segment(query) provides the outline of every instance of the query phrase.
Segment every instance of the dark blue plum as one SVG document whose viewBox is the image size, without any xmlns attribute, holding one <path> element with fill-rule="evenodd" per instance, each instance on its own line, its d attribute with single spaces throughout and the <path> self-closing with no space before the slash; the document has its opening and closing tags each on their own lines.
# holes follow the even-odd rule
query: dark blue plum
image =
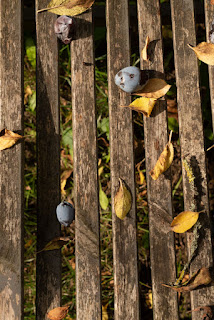
<svg viewBox="0 0 214 320">
<path fill-rule="evenodd" d="M 75 210 L 71 203 L 67 202 L 68 201 L 63 201 L 57 206 L 56 211 L 57 218 L 59 222 L 63 225 L 67 227 L 71 224 L 75 217 Z"/>
<path fill-rule="evenodd" d="M 134 66 L 130 66 L 121 70 L 116 74 L 115 79 L 115 84 L 121 88 L 124 91 L 128 93 L 131 93 L 136 91 L 140 87 L 141 73 L 140 69 Z"/>
</svg>

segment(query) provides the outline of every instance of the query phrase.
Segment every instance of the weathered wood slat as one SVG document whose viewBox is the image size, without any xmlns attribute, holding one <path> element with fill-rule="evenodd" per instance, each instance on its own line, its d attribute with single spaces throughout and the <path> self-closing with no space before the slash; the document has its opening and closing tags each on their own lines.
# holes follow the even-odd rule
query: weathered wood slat
<svg viewBox="0 0 214 320">
<path fill-rule="evenodd" d="M 48 12 L 44 12 L 36 15 L 37 49 L 37 153 L 38 175 L 38 191 L 37 206 L 38 210 L 37 233 L 37 247 L 39 251 L 52 239 L 60 235 L 60 225 L 57 220 L 56 215 L 56 208 L 60 201 L 60 137 L 59 114 L 59 95 L 58 72 L 58 46 L 57 39 L 54 33 L 53 25 L 57 16 Z M 61 265 L 60 250 L 41 252 L 37 256 L 37 291 L 36 302 L 37 312 L 36 319 L 47 319 L 46 312 L 60 305 L 61 293 Z M 37 0 L 35 8 L 39 9 L 46 7 L 49 1 Z"/>
<path fill-rule="evenodd" d="M 193 1 L 189 1 L 171 0 L 173 35 L 175 58 L 175 64 L 177 91 L 177 95 L 179 122 L 179 127 L 182 159 L 185 159 L 193 171 L 195 178 L 193 188 L 189 182 L 187 175 L 183 167 L 183 186 L 185 210 L 192 210 L 196 211 L 205 210 L 205 213 L 201 214 L 199 221 L 202 226 L 198 234 L 199 237 L 197 254 L 191 265 L 191 272 L 195 272 L 198 269 L 204 266 L 209 267 L 213 265 L 213 260 L 210 224 L 208 196 L 204 146 L 203 126 L 199 86 L 198 62 L 194 53 L 186 44 L 195 45 L 196 40 L 194 18 Z M 214 286 L 210 287 L 201 289 L 191 292 L 191 301 L 192 309 L 201 306 L 214 305 Z M 187 238 L 189 255 L 191 250 L 191 243 L 193 243 L 193 232 Z M 192 319 L 201 319 L 200 312 L 192 312 Z"/>
<path fill-rule="evenodd" d="M 168 232 L 166 227 L 172 219 L 171 179 L 170 169 L 155 181 L 150 177 L 149 172 L 154 166 L 164 148 L 168 141 L 167 125 L 166 102 L 164 99 L 157 102 L 150 118 L 144 117 L 144 125 L 145 145 L 146 157 L 147 179 L 147 189 L 149 209 L 150 245 L 150 251 L 152 274 L 153 307 L 154 319 L 178 319 L 178 314 L 177 295 L 171 290 L 162 286 L 163 283 L 169 283 L 175 281 L 176 277 L 175 255 L 174 244 L 174 237 L 172 233 Z M 157 40 L 154 52 L 154 58 L 151 63 L 141 60 L 141 65 L 142 69 L 154 70 L 159 72 L 163 72 L 163 57 L 159 0 L 148 1 L 138 0 L 138 13 L 139 29 L 140 53 L 145 44 L 146 37 L 149 36 L 151 42 Z"/>
<path fill-rule="evenodd" d="M 94 319 L 101 320 L 101 276 L 100 253 L 99 214 L 98 179 L 97 162 L 96 110 L 95 105 L 95 85 L 94 62 L 93 27 L 92 10 L 76 18 L 76 40 L 72 41 L 71 48 L 71 66 L 72 88 L 72 109 L 73 131 L 74 172 L 75 204 L 75 215 L 76 237 L 75 243 L 76 255 L 76 282 L 77 320 L 92 320 Z"/>
<path fill-rule="evenodd" d="M 211 29 L 211 24 L 214 18 L 214 5 L 212 5 L 210 0 L 206 0 L 204 1 L 205 11 L 205 16 L 206 30 L 206 34 L 207 42 L 211 42 L 209 40 L 209 32 Z M 212 117 L 212 121 L 213 129 L 214 131 L 214 66 L 208 66 L 209 72 L 209 77 L 210 93 L 211 103 Z"/>
<path fill-rule="evenodd" d="M 0 320 L 23 319 L 23 222 L 23 144 L 22 142 L 7 150 L 0 151 L 0 214 L 1 218 L 0 235 L 1 238 L 0 249 Z M 0 46 L 0 81 L 1 85 L 0 92 L 0 130 L 6 128 L 23 135 L 23 57 L 22 20 L 22 1 L 1 1 L 0 8 L 0 31 L 1 35 Z M 11 16 L 13 22 L 11 23 Z"/>
<path fill-rule="evenodd" d="M 130 51 L 129 34 L 128 11 L 128 1 L 120 0 L 109 0 L 106 2 L 107 8 L 107 43 L 108 65 L 109 102 L 110 132 L 111 175 L 112 211 L 113 239 L 114 287 L 115 292 L 114 297 L 115 301 L 114 316 L 115 320 L 122 320 L 139 319 L 139 309 L 138 276 L 137 260 L 136 217 L 135 188 L 135 177 L 133 141 L 133 136 L 132 113 L 129 109 L 120 108 L 120 104 L 124 106 L 130 104 L 130 95 L 123 92 L 115 85 L 114 78 L 117 72 L 122 68 L 130 65 Z M 130 189 L 132 194 L 133 201 L 131 211 L 123 221 L 116 217 L 113 204 L 115 195 L 119 186 L 119 178 L 123 179 Z"/>
</svg>

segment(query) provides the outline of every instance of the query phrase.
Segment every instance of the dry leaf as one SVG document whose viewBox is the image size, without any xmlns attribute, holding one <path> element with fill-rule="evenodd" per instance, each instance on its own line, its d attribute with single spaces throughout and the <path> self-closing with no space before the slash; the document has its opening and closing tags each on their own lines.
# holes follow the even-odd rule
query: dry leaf
<svg viewBox="0 0 214 320">
<path fill-rule="evenodd" d="M 198 212 L 197 212 L 186 211 L 182 212 L 175 217 L 171 224 L 171 230 L 177 233 L 183 233 L 192 228 L 193 225 L 197 222 L 199 215 L 202 211 Z"/>
<path fill-rule="evenodd" d="M 61 175 L 61 180 L 60 178 L 61 182 L 61 194 L 64 195 L 66 194 L 65 188 L 67 181 L 67 180 L 70 176 L 72 172 L 72 170 L 64 170 Z"/>
<path fill-rule="evenodd" d="M 108 320 L 109 319 L 107 311 L 108 303 L 104 306 L 102 306 L 102 320 Z"/>
<path fill-rule="evenodd" d="M 131 208 L 132 203 L 132 199 L 130 191 L 126 188 L 125 183 L 120 179 L 119 178 L 120 186 L 115 196 L 114 201 L 114 208 L 116 216 L 122 220 L 124 219 L 130 210 Z"/>
<path fill-rule="evenodd" d="M 69 237 L 57 237 L 55 238 L 46 244 L 46 245 L 43 249 L 36 253 L 39 253 L 44 251 L 48 251 L 58 249 L 60 249 L 65 245 L 71 240 Z"/>
<path fill-rule="evenodd" d="M 0 133 L 0 150 L 3 150 L 11 147 L 19 140 L 23 138 L 24 137 L 11 131 L 6 129 L 3 129 Z"/>
<path fill-rule="evenodd" d="M 150 98 L 141 97 L 136 99 L 128 106 L 120 106 L 123 107 L 128 107 L 133 110 L 142 113 L 148 117 L 149 117 L 153 109 L 156 102 L 156 99 Z"/>
<path fill-rule="evenodd" d="M 146 42 L 144 47 L 141 53 L 142 57 L 143 60 L 148 61 L 149 60 L 148 51 L 148 46 L 150 42 L 149 36 L 146 37 Z"/>
<path fill-rule="evenodd" d="M 169 142 L 168 142 L 160 156 L 154 168 L 154 169 L 149 172 L 153 180 L 157 180 L 159 176 L 167 170 L 170 166 L 173 160 L 174 156 L 174 150 L 173 146 L 171 142 L 171 133 L 170 135 Z"/>
<path fill-rule="evenodd" d="M 68 313 L 70 307 L 68 306 L 66 307 L 58 307 L 51 310 L 47 315 L 47 317 L 51 320 L 61 320 L 65 318 Z"/>
<path fill-rule="evenodd" d="M 166 94 L 169 90 L 171 86 L 166 83 L 165 80 L 157 78 L 151 78 L 153 79 L 149 79 L 143 87 L 138 91 L 132 94 L 142 96 L 148 98 L 158 99 Z"/>
<path fill-rule="evenodd" d="M 93 4 L 95 0 L 53 0 L 49 3 L 48 7 L 37 11 L 38 12 L 49 11 L 58 15 L 76 16 L 88 10 Z"/>
<path fill-rule="evenodd" d="M 201 42 L 195 47 L 194 47 L 189 44 L 188 45 L 195 53 L 198 59 L 205 63 L 209 65 L 214 65 L 214 44 L 205 42 Z"/>
<path fill-rule="evenodd" d="M 197 271 L 189 280 L 189 281 L 184 284 L 180 286 L 173 286 L 162 284 L 165 286 L 171 288 L 176 291 L 179 292 L 184 292 L 191 291 L 199 287 L 199 286 L 206 285 L 210 284 L 212 280 L 209 270 L 209 268 L 203 267 Z"/>
</svg>

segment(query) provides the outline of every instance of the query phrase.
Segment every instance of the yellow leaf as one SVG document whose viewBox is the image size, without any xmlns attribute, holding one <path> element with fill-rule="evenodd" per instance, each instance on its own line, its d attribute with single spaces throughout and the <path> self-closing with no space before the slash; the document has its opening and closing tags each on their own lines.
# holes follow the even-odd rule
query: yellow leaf
<svg viewBox="0 0 214 320">
<path fill-rule="evenodd" d="M 166 83 L 165 80 L 157 78 L 151 78 L 153 79 L 149 79 L 143 87 L 138 91 L 132 94 L 142 96 L 148 98 L 158 99 L 166 94 L 169 90 L 171 86 Z"/>
<path fill-rule="evenodd" d="M 44 248 L 38 252 L 36 253 L 40 253 L 40 252 L 53 250 L 60 249 L 65 245 L 71 240 L 69 237 L 56 237 L 46 244 Z"/>
<path fill-rule="evenodd" d="M 67 180 L 70 176 L 72 172 L 72 170 L 64 170 L 61 175 L 61 180 L 60 178 L 61 182 L 61 194 L 64 195 L 66 194 L 65 188 L 67 181 Z"/>
<path fill-rule="evenodd" d="M 202 211 L 201 212 L 183 211 L 185 212 L 181 212 L 178 216 L 176 216 L 171 224 L 171 230 L 177 233 L 183 233 L 190 229 L 196 223 L 198 219 L 199 215 Z"/>
<path fill-rule="evenodd" d="M 93 4 L 95 0 L 51 0 L 47 8 L 41 9 L 36 12 L 38 12 L 49 11 L 58 15 L 62 15 L 75 16 L 80 14 L 88 10 Z"/>
<path fill-rule="evenodd" d="M 119 219 L 123 220 L 126 216 L 130 210 L 132 205 L 132 197 L 130 192 L 126 187 L 124 182 L 120 179 L 119 178 L 120 186 L 115 196 L 114 201 L 114 207 L 115 213 Z"/>
<path fill-rule="evenodd" d="M 0 133 L 0 150 L 3 150 L 11 147 L 19 140 L 23 138 L 24 137 L 11 131 L 6 129 L 3 129 Z"/>
<path fill-rule="evenodd" d="M 106 306 L 102 306 L 102 320 L 108 320 L 109 319 L 107 311 L 108 304 L 104 305 Z"/>
<path fill-rule="evenodd" d="M 149 172 L 153 180 L 157 180 L 159 176 L 167 170 L 170 166 L 173 160 L 174 156 L 174 150 L 173 146 L 171 142 L 171 134 L 170 137 L 169 141 L 165 147 L 158 160 L 154 168 L 154 169 Z"/>
<path fill-rule="evenodd" d="M 143 60 L 148 61 L 149 60 L 148 51 L 148 46 L 150 42 L 150 40 L 148 36 L 146 38 L 146 42 L 144 47 L 141 53 L 142 57 Z"/>
<path fill-rule="evenodd" d="M 142 113 L 148 117 L 149 117 L 153 109 L 156 102 L 156 99 L 150 98 L 141 97 L 136 99 L 128 106 L 120 106 L 123 107 L 128 107 L 133 110 Z"/>
<path fill-rule="evenodd" d="M 47 315 L 47 317 L 51 320 L 61 320 L 65 318 L 68 312 L 70 307 L 68 306 L 66 307 L 60 307 L 52 309 Z"/>
<path fill-rule="evenodd" d="M 205 42 L 201 42 L 195 47 L 194 47 L 189 44 L 188 45 L 195 53 L 198 59 L 205 63 L 209 65 L 214 65 L 214 44 Z"/>
</svg>

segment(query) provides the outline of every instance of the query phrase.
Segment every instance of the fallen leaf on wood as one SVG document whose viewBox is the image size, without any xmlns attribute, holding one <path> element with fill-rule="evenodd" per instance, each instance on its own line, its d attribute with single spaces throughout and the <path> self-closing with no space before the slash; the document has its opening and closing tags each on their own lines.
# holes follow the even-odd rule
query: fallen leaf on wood
<svg viewBox="0 0 214 320">
<path fill-rule="evenodd" d="M 163 286 L 168 287 L 178 292 L 188 292 L 194 290 L 200 286 L 210 284 L 212 280 L 209 270 L 209 268 L 203 267 L 197 271 L 189 280 L 189 281 L 184 284 L 183 284 L 180 286 L 174 286 L 163 284 Z"/>
<path fill-rule="evenodd" d="M 142 96 L 148 98 L 158 99 L 166 94 L 169 90 L 171 86 L 172 85 L 168 85 L 165 80 L 157 78 L 151 78 L 153 79 L 149 79 L 143 87 L 138 91 L 132 94 Z"/>
<path fill-rule="evenodd" d="M 70 307 L 68 306 L 66 307 L 58 307 L 51 310 L 47 315 L 47 317 L 51 320 L 61 320 L 65 318 L 68 313 Z"/>
<path fill-rule="evenodd" d="M 141 97 L 136 99 L 128 106 L 120 106 L 123 107 L 128 107 L 133 110 L 144 114 L 145 116 L 149 117 L 153 109 L 156 102 L 156 99 L 151 98 Z"/>
<path fill-rule="evenodd" d="M 194 47 L 189 44 L 188 45 L 195 53 L 198 59 L 205 63 L 209 65 L 214 65 L 214 45 L 213 43 L 201 42 L 195 47 Z"/>
<path fill-rule="evenodd" d="M 115 196 L 114 201 L 114 207 L 115 213 L 119 219 L 123 220 L 131 209 L 132 201 L 131 193 L 130 192 L 127 188 L 125 184 L 122 180 L 123 179 L 119 179 L 120 185 L 120 186 Z"/>
<path fill-rule="evenodd" d="M 47 8 L 44 8 L 37 11 L 38 12 L 49 11 L 58 15 L 76 16 L 88 10 L 93 4 L 95 0 L 51 0 Z"/>
<path fill-rule="evenodd" d="M 171 132 L 170 136 L 169 141 L 165 147 L 153 169 L 149 173 L 151 176 L 153 180 L 157 180 L 159 176 L 167 170 L 170 166 L 173 160 L 174 156 L 174 150 L 173 146 L 171 142 Z"/>
<path fill-rule="evenodd" d="M 197 221 L 200 213 L 204 211 L 197 212 L 185 211 L 183 212 L 182 212 L 175 217 L 171 224 L 171 230 L 177 233 L 183 233 L 192 228 L 192 227 Z"/>
<path fill-rule="evenodd" d="M 148 35 L 146 38 L 146 42 L 144 47 L 141 53 L 142 57 L 143 60 L 148 61 L 149 60 L 148 51 L 148 47 L 150 40 Z"/>
<path fill-rule="evenodd" d="M 11 147 L 19 140 L 24 138 L 24 137 L 18 134 L 6 129 L 3 129 L 0 133 L 0 150 L 3 150 Z"/>
<path fill-rule="evenodd" d="M 65 245 L 71 240 L 69 237 L 57 237 L 55 238 L 46 244 L 46 245 L 43 249 L 36 253 L 40 253 L 40 252 L 53 250 L 60 249 Z"/>
</svg>

